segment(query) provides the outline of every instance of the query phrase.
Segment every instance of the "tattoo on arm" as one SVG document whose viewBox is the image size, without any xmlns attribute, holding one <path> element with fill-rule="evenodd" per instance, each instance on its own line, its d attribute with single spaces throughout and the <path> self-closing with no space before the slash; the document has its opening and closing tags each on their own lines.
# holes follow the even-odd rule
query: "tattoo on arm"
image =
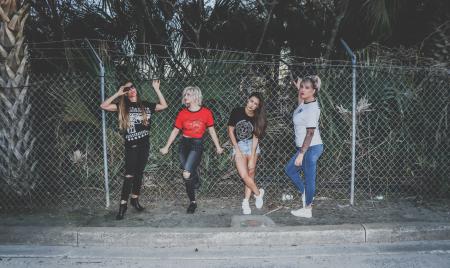
<svg viewBox="0 0 450 268">
<path fill-rule="evenodd" d="M 313 128 L 307 128 L 307 132 L 302 146 L 301 148 L 301 152 L 305 153 L 309 147 L 311 143 L 312 139 L 313 138 L 315 129 Z"/>
</svg>

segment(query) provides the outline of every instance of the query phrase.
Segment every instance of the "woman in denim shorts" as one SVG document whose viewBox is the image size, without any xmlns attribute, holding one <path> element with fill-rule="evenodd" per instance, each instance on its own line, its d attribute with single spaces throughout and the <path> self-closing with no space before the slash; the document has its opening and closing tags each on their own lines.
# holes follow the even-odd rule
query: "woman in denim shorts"
<svg viewBox="0 0 450 268">
<path fill-rule="evenodd" d="M 264 189 L 258 188 L 255 182 L 255 174 L 257 158 L 260 153 L 259 140 L 264 135 L 267 123 L 264 101 L 262 97 L 259 93 L 252 93 L 248 98 L 246 106 L 237 108 L 232 111 L 228 123 L 228 133 L 233 146 L 233 155 L 238 172 L 244 183 L 245 194 L 242 203 L 243 214 L 251 214 L 251 209 L 249 203 L 249 199 L 254 192 L 256 208 L 261 209 L 263 204 Z"/>
</svg>

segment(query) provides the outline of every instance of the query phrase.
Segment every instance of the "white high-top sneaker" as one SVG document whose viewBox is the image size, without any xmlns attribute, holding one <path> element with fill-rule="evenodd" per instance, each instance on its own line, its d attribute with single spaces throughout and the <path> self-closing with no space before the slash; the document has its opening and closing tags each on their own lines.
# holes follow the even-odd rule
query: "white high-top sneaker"
<svg viewBox="0 0 450 268">
<path fill-rule="evenodd" d="M 242 204 L 242 210 L 244 215 L 248 215 L 251 214 L 251 209 L 249 204 L 249 200 L 247 199 L 243 199 Z"/>
<path fill-rule="evenodd" d="M 260 209 L 264 206 L 263 205 L 264 189 L 261 188 L 260 190 L 259 188 L 260 194 L 259 196 L 254 196 L 255 198 L 255 204 L 256 208 Z"/>
</svg>

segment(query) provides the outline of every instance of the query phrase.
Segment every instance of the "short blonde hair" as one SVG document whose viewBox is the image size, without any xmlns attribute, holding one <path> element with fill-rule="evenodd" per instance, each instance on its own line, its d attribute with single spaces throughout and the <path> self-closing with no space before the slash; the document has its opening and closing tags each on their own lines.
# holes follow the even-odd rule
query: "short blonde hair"
<svg viewBox="0 0 450 268">
<path fill-rule="evenodd" d="M 202 104 L 202 93 L 199 87 L 195 86 L 189 86 L 185 88 L 182 93 L 182 104 L 185 105 L 184 98 L 185 94 L 189 92 L 190 93 L 192 94 L 193 98 L 193 99 L 197 104 L 201 106 Z"/>
</svg>

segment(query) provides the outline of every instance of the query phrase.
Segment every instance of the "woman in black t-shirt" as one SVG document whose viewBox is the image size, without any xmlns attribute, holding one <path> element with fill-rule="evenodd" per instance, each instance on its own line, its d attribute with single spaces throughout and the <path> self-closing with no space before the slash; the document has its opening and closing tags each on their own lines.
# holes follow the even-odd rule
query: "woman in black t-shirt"
<svg viewBox="0 0 450 268">
<path fill-rule="evenodd" d="M 259 140 L 264 135 L 267 123 L 264 101 L 262 97 L 259 93 L 252 93 L 248 98 L 246 106 L 237 108 L 232 111 L 228 123 L 228 134 L 233 145 L 233 154 L 238 172 L 245 184 L 245 195 L 242 204 L 243 214 L 251 214 L 249 202 L 252 192 L 254 193 L 255 201 L 255 205 L 259 210 L 263 205 L 264 190 L 258 188 L 255 182 L 255 174 L 257 158 L 260 152 L 259 144 Z"/>
<path fill-rule="evenodd" d="M 131 193 L 130 203 L 139 212 L 145 209 L 140 204 L 138 198 L 141 189 L 143 173 L 149 154 L 149 134 L 151 118 L 154 112 L 165 110 L 168 106 L 160 90 L 160 80 L 153 80 L 152 85 L 159 99 L 159 104 L 141 101 L 134 85 L 130 81 L 120 87 L 115 94 L 104 101 L 100 107 L 104 110 L 114 112 L 118 111 L 119 123 L 119 127 L 123 135 L 125 143 L 125 174 L 122 189 L 119 211 L 115 219 L 120 220 L 124 218 L 130 193 Z M 118 104 L 112 103 L 116 98 L 120 98 Z"/>
</svg>

